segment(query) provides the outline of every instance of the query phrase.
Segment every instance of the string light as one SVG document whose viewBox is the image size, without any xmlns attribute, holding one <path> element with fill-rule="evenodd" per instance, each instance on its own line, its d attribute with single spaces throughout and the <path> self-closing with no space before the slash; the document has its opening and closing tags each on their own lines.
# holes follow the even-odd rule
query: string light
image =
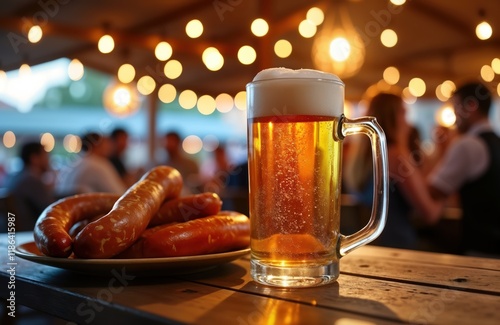
<svg viewBox="0 0 500 325">
<path fill-rule="evenodd" d="M 107 54 L 113 51 L 115 44 L 113 37 L 110 35 L 106 34 L 101 37 L 98 42 L 98 48 L 101 53 L 106 54 Z"/>
<path fill-rule="evenodd" d="M 203 25 L 200 20 L 194 19 L 187 23 L 185 30 L 187 35 L 191 38 L 197 38 L 201 36 L 204 30 Z"/>
<path fill-rule="evenodd" d="M 420 78 L 412 78 L 409 83 L 408 87 L 411 94 L 416 97 L 420 97 L 424 95 L 426 90 L 426 85 L 424 81 Z"/>
<path fill-rule="evenodd" d="M 216 107 L 216 102 L 215 100 L 212 96 L 208 95 L 204 95 L 200 96 L 197 102 L 197 107 L 199 112 L 204 115 L 209 115 L 211 114 L 215 111 Z"/>
<path fill-rule="evenodd" d="M 34 25 L 29 29 L 28 34 L 28 40 L 32 43 L 38 43 L 41 39 L 43 35 L 43 33 L 42 28 L 38 25 Z"/>
<path fill-rule="evenodd" d="M 280 39 L 275 43 L 274 47 L 274 51 L 277 56 L 281 58 L 286 58 L 290 56 L 292 52 L 292 45 L 288 40 Z"/>
<path fill-rule="evenodd" d="M 3 145 L 7 148 L 13 148 L 16 142 L 16 137 L 13 131 L 6 131 L 3 136 Z"/>
<path fill-rule="evenodd" d="M 40 142 L 44 148 L 44 149 L 46 152 L 50 152 L 54 149 L 55 145 L 55 140 L 54 136 L 50 133 L 46 132 L 48 133 L 44 133 L 41 135 Z"/>
<path fill-rule="evenodd" d="M 238 51 L 237 57 L 240 62 L 241 63 L 245 65 L 249 65 L 253 63 L 256 59 L 257 53 L 256 55 L 256 51 L 252 47 L 248 45 L 243 45 Z"/>
<path fill-rule="evenodd" d="M 173 50 L 171 46 L 168 42 L 162 41 L 163 42 L 159 42 L 155 48 L 155 55 L 157 59 L 161 61 L 165 61 L 169 59 L 172 55 L 173 54 Z"/>
<path fill-rule="evenodd" d="M 303 37 L 306 38 L 310 38 L 314 36 L 316 34 L 317 30 L 317 26 L 311 21 L 307 19 L 303 20 L 302 20 L 298 27 L 299 34 Z"/>
<path fill-rule="evenodd" d="M 31 68 L 28 64 L 24 63 L 20 66 L 19 71 L 19 77 L 23 78 L 25 77 L 29 77 L 31 74 Z"/>
<path fill-rule="evenodd" d="M 137 90 L 143 95 L 148 95 L 152 93 L 155 89 L 156 87 L 156 83 L 154 79 L 150 76 L 147 75 L 140 78 L 137 83 Z"/>
<path fill-rule="evenodd" d="M 77 59 L 72 59 L 68 66 L 68 75 L 71 80 L 76 81 L 81 80 L 84 75 L 84 67 L 82 63 Z"/>
<path fill-rule="evenodd" d="M 191 90 L 187 89 L 189 90 L 185 90 L 180 93 L 178 101 L 180 106 L 185 109 L 191 109 L 195 107 L 197 103 L 197 96 L 195 92 Z"/>
<path fill-rule="evenodd" d="M 481 40 L 485 40 L 489 39 L 492 35 L 492 29 L 491 25 L 487 22 L 485 21 L 483 21 L 477 25 L 476 28 L 475 33 L 476 31 L 476 36 Z"/>
<path fill-rule="evenodd" d="M 170 79 L 176 79 L 182 74 L 183 68 L 181 63 L 177 60 L 169 60 L 165 65 L 164 70 L 164 74 Z"/>
<path fill-rule="evenodd" d="M 246 102 L 246 91 L 241 91 L 237 93 L 234 99 L 234 103 L 236 108 L 242 111 L 244 111 L 247 109 Z"/>
<path fill-rule="evenodd" d="M 221 69 L 224 63 L 224 59 L 223 57 L 217 49 L 213 47 L 207 47 L 209 48 L 205 49 L 202 55 L 202 60 L 207 68 L 212 71 L 217 71 Z"/>
<path fill-rule="evenodd" d="M 391 3 L 397 6 L 403 5 L 406 1 L 407 0 L 390 0 Z"/>
<path fill-rule="evenodd" d="M 321 25 L 323 23 L 324 19 L 324 13 L 321 9 L 316 7 L 312 7 L 307 11 L 306 18 L 310 21 L 317 26 Z"/>
<path fill-rule="evenodd" d="M 261 18 L 258 18 L 254 20 L 251 25 L 251 30 L 254 35 L 258 37 L 262 37 L 266 35 L 267 34 L 269 30 L 269 26 L 268 24 L 265 20 Z"/>
<path fill-rule="evenodd" d="M 398 42 L 398 38 L 397 34 L 394 30 L 390 29 L 386 29 L 381 33 L 380 37 L 381 43 L 386 47 L 390 48 L 394 47 L 397 43 Z"/>
<path fill-rule="evenodd" d="M 63 146 L 66 151 L 70 153 L 76 153 L 80 152 L 81 148 L 81 139 L 77 135 L 69 134 L 63 138 Z"/>
<path fill-rule="evenodd" d="M 480 74 L 483 80 L 487 82 L 490 82 L 494 80 L 495 74 L 495 73 L 492 67 L 488 65 L 483 65 L 480 71 Z"/>
<path fill-rule="evenodd" d="M 491 63 L 491 66 L 493 70 L 496 74 L 500 74 L 500 59 L 498 58 L 494 58 Z"/>
<path fill-rule="evenodd" d="M 383 73 L 383 78 L 389 85 L 393 85 L 397 84 L 400 78 L 400 74 L 398 69 L 395 67 L 391 66 L 387 68 L 386 68 Z"/>
<path fill-rule="evenodd" d="M 176 89 L 173 85 L 169 84 L 164 84 L 159 88 L 158 92 L 158 96 L 159 98 L 162 102 L 167 104 L 172 102 L 175 100 L 177 93 Z"/>
<path fill-rule="evenodd" d="M 122 83 L 126 84 L 131 82 L 134 80 L 136 73 L 135 69 L 131 64 L 125 63 L 120 66 L 118 70 L 117 76 L 119 81 Z"/>
<path fill-rule="evenodd" d="M 182 143 L 182 147 L 185 152 L 189 154 L 195 154 L 201 151 L 201 150 L 203 146 L 203 141 L 198 136 L 194 135 L 189 135 L 184 139 Z"/>
<path fill-rule="evenodd" d="M 112 82 L 105 90 L 103 96 L 103 104 L 106 110 L 111 114 L 115 116 L 121 117 L 125 117 L 130 115 L 136 112 L 140 107 L 140 101 L 139 96 L 137 92 L 140 87 L 134 87 L 130 84 L 125 84 L 118 82 Z"/>
<path fill-rule="evenodd" d="M 317 69 L 333 73 L 337 75 L 341 78 L 347 78 L 356 74 L 360 69 L 364 62 L 365 56 L 365 46 L 360 36 L 354 27 L 345 6 L 342 1 L 339 6 L 332 6 L 324 17 L 328 17 L 316 35 L 311 52 L 314 63 Z"/>
<path fill-rule="evenodd" d="M 222 93 L 217 96 L 215 100 L 216 102 L 216 107 L 219 112 L 224 113 L 231 111 L 234 105 L 234 101 L 231 95 L 230 95 L 226 93 Z"/>
<path fill-rule="evenodd" d="M 435 116 L 435 121 L 436 121 L 438 125 L 449 128 L 450 127 L 454 125 L 456 120 L 456 116 L 452 107 L 448 105 L 445 105 L 436 111 Z"/>
</svg>

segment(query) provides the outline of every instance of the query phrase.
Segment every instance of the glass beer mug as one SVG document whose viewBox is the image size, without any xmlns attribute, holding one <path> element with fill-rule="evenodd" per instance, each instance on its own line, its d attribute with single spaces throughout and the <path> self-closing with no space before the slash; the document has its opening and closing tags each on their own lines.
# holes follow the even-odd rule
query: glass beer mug
<svg viewBox="0 0 500 325">
<path fill-rule="evenodd" d="M 263 284 L 282 287 L 305 287 L 321 285 L 335 281 L 339 275 L 339 259 L 356 248 L 372 241 L 381 233 L 385 225 L 388 201 L 388 179 L 387 150 L 384 132 L 373 117 L 364 117 L 351 120 L 344 117 L 344 84 L 337 76 L 314 70 L 293 70 L 282 68 L 262 70 L 247 87 L 249 183 L 249 212 L 251 224 L 251 275 L 254 280 Z M 363 229 L 346 236 L 340 233 L 342 141 L 346 135 L 365 133 L 371 140 L 374 165 L 374 193 L 373 208 L 369 222 Z"/>
</svg>

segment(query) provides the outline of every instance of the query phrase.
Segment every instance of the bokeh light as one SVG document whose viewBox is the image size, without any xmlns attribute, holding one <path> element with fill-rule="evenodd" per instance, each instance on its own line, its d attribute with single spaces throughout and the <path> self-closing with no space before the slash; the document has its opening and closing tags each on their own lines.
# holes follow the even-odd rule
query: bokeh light
<svg viewBox="0 0 500 325">
<path fill-rule="evenodd" d="M 269 29 L 269 25 L 268 24 L 265 20 L 261 18 L 258 18 L 254 20 L 251 25 L 251 30 L 254 35 L 258 37 L 260 37 L 264 36 L 268 33 Z"/>
<path fill-rule="evenodd" d="M 48 133 L 44 133 L 41 135 L 40 142 L 44 148 L 44 149 L 46 152 L 50 152 L 54 149 L 55 145 L 55 140 L 54 136 L 50 133 L 46 132 Z"/>
<path fill-rule="evenodd" d="M 203 32 L 204 28 L 203 25 L 200 20 L 196 19 L 193 19 L 187 23 L 185 30 L 187 35 L 191 38 L 197 38 L 201 36 Z"/>
<path fill-rule="evenodd" d="M 156 87 L 156 83 L 154 79 L 150 76 L 147 76 L 147 75 L 140 78 L 137 83 L 137 88 L 139 92 L 143 95 L 148 95 L 152 93 L 155 89 Z"/>
<path fill-rule="evenodd" d="M 180 106 L 185 109 L 191 109 L 195 107 L 197 103 L 197 96 L 195 92 L 191 90 L 188 89 L 181 92 L 178 99 L 179 103 Z"/>
<path fill-rule="evenodd" d="M 172 102 L 175 100 L 177 92 L 175 87 L 173 85 L 169 84 L 164 84 L 159 88 L 158 92 L 158 96 L 159 98 L 162 102 L 167 104 Z"/>
<path fill-rule="evenodd" d="M 231 95 L 230 95 L 226 93 L 222 93 L 217 96 L 215 100 L 216 102 L 216 107 L 219 112 L 224 113 L 231 111 L 234 105 L 234 101 Z"/>
<path fill-rule="evenodd" d="M 155 55 L 157 59 L 161 61 L 165 61 L 169 59 L 172 56 L 173 50 L 171 46 L 168 42 L 162 41 L 163 42 L 159 42 L 155 48 Z"/>
<path fill-rule="evenodd" d="M 292 45 L 289 41 L 284 39 L 280 39 L 275 43 L 274 47 L 274 51 L 277 56 L 281 58 L 286 58 L 290 56 L 292 52 Z"/>
<path fill-rule="evenodd" d="M 16 143 L 16 137 L 13 131 L 6 131 L 3 136 L 3 145 L 7 148 L 13 148 Z"/>
<path fill-rule="evenodd" d="M 134 79 L 136 74 L 135 69 L 131 64 L 125 63 L 119 67 L 117 75 L 119 81 L 125 84 L 132 82 Z"/>
<path fill-rule="evenodd" d="M 170 79 L 176 79 L 181 75 L 183 71 L 183 67 L 181 63 L 177 60 L 170 60 L 165 64 L 164 71 L 165 75 Z"/>
<path fill-rule="evenodd" d="M 195 135 L 189 135 L 184 139 L 182 143 L 182 147 L 185 152 L 189 154 L 195 154 L 201 151 L 201 150 L 203 146 L 203 142 L 200 137 L 199 137 Z"/>
</svg>

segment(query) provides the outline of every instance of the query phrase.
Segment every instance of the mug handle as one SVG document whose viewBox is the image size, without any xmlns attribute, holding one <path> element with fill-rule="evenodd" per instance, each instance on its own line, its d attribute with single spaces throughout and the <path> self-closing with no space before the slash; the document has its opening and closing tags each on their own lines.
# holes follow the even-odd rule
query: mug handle
<svg viewBox="0 0 500 325">
<path fill-rule="evenodd" d="M 340 235 L 339 244 L 339 256 L 342 257 L 359 247 L 369 243 L 378 237 L 381 233 L 385 225 L 387 217 L 388 201 L 388 190 L 389 181 L 388 164 L 387 147 L 385 135 L 382 129 L 374 117 L 364 117 L 353 119 L 348 119 L 342 114 L 340 118 L 336 134 L 337 139 L 342 140 L 347 136 L 355 134 L 365 134 L 370 138 L 374 169 L 374 193 L 373 204 L 370 218 L 367 224 L 360 230 L 350 235 Z"/>
</svg>

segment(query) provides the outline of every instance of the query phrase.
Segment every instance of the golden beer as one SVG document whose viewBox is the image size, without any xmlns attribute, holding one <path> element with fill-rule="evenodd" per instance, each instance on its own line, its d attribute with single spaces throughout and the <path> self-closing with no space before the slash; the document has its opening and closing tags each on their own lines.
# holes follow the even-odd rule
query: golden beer
<svg viewBox="0 0 500 325">
<path fill-rule="evenodd" d="M 378 236 L 385 224 L 387 201 L 387 163 L 385 138 L 377 123 L 371 118 L 348 120 L 343 116 L 344 84 L 336 76 L 313 70 L 294 70 L 280 68 L 261 71 L 247 87 L 249 186 L 249 201 L 251 228 L 251 260 L 250 272 L 253 279 L 262 284 L 284 287 L 305 287 L 326 284 L 336 280 L 339 275 L 339 258 L 354 249 L 371 241 Z M 368 225 L 354 234 L 346 236 L 339 233 L 340 223 L 342 140 L 346 134 L 363 133 L 368 135 L 372 142 L 373 156 L 377 158 L 374 165 L 375 195 L 373 212 Z"/>
<path fill-rule="evenodd" d="M 250 217 L 252 221 L 252 239 L 251 243 L 252 255 L 262 263 L 280 266 L 293 266 L 317 264 L 328 264 L 337 257 L 335 249 L 339 234 L 341 145 L 340 141 L 334 139 L 333 134 L 337 127 L 338 118 L 329 116 L 290 115 L 277 117 L 259 117 L 248 120 L 249 140 L 250 206 Z"/>
</svg>

